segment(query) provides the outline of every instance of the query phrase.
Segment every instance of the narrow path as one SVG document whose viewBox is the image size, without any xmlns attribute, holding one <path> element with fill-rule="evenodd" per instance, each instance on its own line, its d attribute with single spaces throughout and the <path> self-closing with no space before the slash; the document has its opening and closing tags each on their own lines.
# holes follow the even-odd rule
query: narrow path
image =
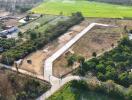
<svg viewBox="0 0 132 100">
<path fill-rule="evenodd" d="M 99 26 L 110 27 L 117 27 L 115 26 L 104 24 L 96 23 L 92 23 L 87 27 L 83 30 L 83 31 L 79 33 L 72 39 L 67 43 L 60 49 L 47 59 L 46 60 L 44 64 L 44 79 L 50 82 L 52 86 L 50 90 L 49 90 L 41 96 L 38 98 L 36 99 L 39 100 L 44 100 L 49 97 L 59 89 L 65 84 L 70 81 L 73 80 L 78 80 L 82 79 L 81 77 L 77 76 L 69 76 L 65 78 L 61 79 L 57 78 L 58 77 L 53 76 L 52 68 L 53 66 L 53 62 L 64 53 L 73 45 L 83 36 L 88 32 L 95 26 Z M 106 50 L 108 51 L 112 49 L 111 47 L 110 49 Z M 99 54 L 100 55 L 103 53 Z"/>
<path fill-rule="evenodd" d="M 69 76 L 65 78 L 61 79 L 57 78 L 54 76 L 53 75 L 52 69 L 53 65 L 53 62 L 64 53 L 73 45 L 83 36 L 88 32 L 95 26 L 113 27 L 117 27 L 115 26 L 104 24 L 96 23 L 92 23 L 87 27 L 83 30 L 83 31 L 79 33 L 72 39 L 61 48 L 51 56 L 49 58 L 48 57 L 44 63 L 44 76 L 39 76 L 24 70 L 20 69 L 19 70 L 20 73 L 33 76 L 34 77 L 44 80 L 46 80 L 50 82 L 52 86 L 50 90 L 49 90 L 41 96 L 38 98 L 36 99 L 39 100 L 44 100 L 50 96 L 63 86 L 63 85 L 72 80 L 78 80 L 82 79 L 82 77 L 76 76 Z M 9 66 L 1 64 L 0 65 L 10 69 L 14 71 L 17 71 L 16 68 Z M 106 50 L 108 51 L 112 49 L 111 47 L 110 49 Z M 104 53 L 100 53 L 99 55 L 103 54 Z"/>
<path fill-rule="evenodd" d="M 63 54 L 74 44 L 83 36 L 88 32 L 95 26 L 99 26 L 110 27 L 115 27 L 115 26 L 104 24 L 96 23 L 92 23 L 87 27 L 83 30 L 83 31 L 79 33 L 72 39 L 67 43 L 60 49 L 56 52 L 50 57 L 47 59 L 46 60 L 44 64 L 44 79 L 48 81 L 50 81 L 49 78 L 50 76 L 54 76 L 51 74 L 53 74 L 52 70 L 53 64 L 54 61 Z"/>
<path fill-rule="evenodd" d="M 18 71 L 20 73 L 34 77 L 39 79 L 44 80 L 44 77 L 41 75 L 37 75 L 28 71 L 24 70 L 19 68 Z M 13 71 L 17 72 L 17 69 L 14 67 L 3 64 L 0 63 L 0 66 L 4 67 Z"/>
</svg>

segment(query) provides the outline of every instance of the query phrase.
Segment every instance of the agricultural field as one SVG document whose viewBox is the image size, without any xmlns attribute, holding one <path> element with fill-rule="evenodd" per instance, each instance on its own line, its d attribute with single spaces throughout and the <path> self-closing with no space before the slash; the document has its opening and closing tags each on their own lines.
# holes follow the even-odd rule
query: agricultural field
<svg viewBox="0 0 132 100">
<path fill-rule="evenodd" d="M 51 15 L 51 16 L 53 16 L 51 17 L 52 19 L 49 19 L 47 21 L 45 21 L 45 23 L 43 23 L 40 25 L 41 26 L 35 29 L 36 32 L 38 32 L 38 33 L 44 33 L 46 29 L 54 25 L 56 25 L 58 22 L 60 22 L 60 21 L 65 21 L 70 18 L 69 17 L 65 17 L 65 16 L 54 16 L 54 15 Z M 48 16 L 50 16 L 50 15 L 47 15 L 47 18 L 50 18 L 50 17 L 48 17 Z M 45 18 L 44 20 L 46 20 Z M 44 16 L 45 16 L 45 15 Z M 53 18 L 52 17 L 53 17 Z"/>
<path fill-rule="evenodd" d="M 22 32 L 24 32 L 30 29 L 30 30 L 33 29 L 38 26 L 38 28 L 41 24 L 42 25 L 46 24 L 52 20 L 53 20 L 58 16 L 48 15 L 44 15 L 30 22 L 25 25 L 22 25 L 20 28 Z"/>
<path fill-rule="evenodd" d="M 61 15 L 70 16 L 72 12 L 73 13 L 78 11 L 83 13 L 82 14 L 86 17 L 95 17 L 112 18 L 117 18 L 132 17 L 132 7 L 130 6 L 124 6 L 111 4 L 95 2 L 91 2 L 86 0 L 45 0 L 44 3 L 43 3 L 37 7 L 32 9 L 31 12 L 41 14 L 46 14 L 57 15 Z"/>
</svg>

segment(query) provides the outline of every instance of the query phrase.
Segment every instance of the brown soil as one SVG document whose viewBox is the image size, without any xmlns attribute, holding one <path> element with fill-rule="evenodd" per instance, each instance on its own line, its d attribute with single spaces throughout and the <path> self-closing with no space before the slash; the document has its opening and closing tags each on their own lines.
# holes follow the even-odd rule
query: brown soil
<svg viewBox="0 0 132 100">
<path fill-rule="evenodd" d="M 125 35 L 124 30 L 124 26 L 127 25 L 129 29 L 130 26 L 132 26 L 132 23 L 128 22 L 131 20 L 127 20 L 123 21 L 125 20 L 105 19 L 95 19 L 95 23 L 96 22 L 104 23 L 113 25 L 117 25 L 118 26 L 117 28 L 109 27 L 110 28 L 102 27 L 98 26 L 93 28 L 93 29 L 81 38 L 75 45 L 70 48 L 70 50 L 72 50 L 75 54 L 84 56 L 86 59 L 87 57 L 87 59 L 92 57 L 92 53 L 95 52 L 98 54 L 104 52 L 104 51 L 109 49 L 109 47 L 110 49 L 112 44 L 117 45 L 117 43 L 120 39 L 122 35 Z M 53 73 L 56 77 L 60 77 L 60 75 L 64 75 L 68 73 L 73 70 L 73 66 L 68 67 L 67 62 L 67 58 L 68 56 L 64 54 L 54 62 Z M 90 22 L 93 22 L 94 20 L 90 19 L 89 23 Z M 85 23 L 87 23 L 86 21 Z"/>
<path fill-rule="evenodd" d="M 70 28 L 68 32 L 61 36 L 56 40 L 51 43 L 50 43 L 41 50 L 39 50 L 31 54 L 24 59 L 22 65 L 21 64 L 20 68 L 33 73 L 39 75 L 43 75 L 44 68 L 43 70 L 43 68 L 45 59 L 47 59 L 49 57 L 59 49 L 71 39 L 72 39 L 73 35 L 74 36 L 79 32 L 83 30 L 82 26 L 83 28 L 83 26 L 77 25 L 75 26 L 71 28 Z M 32 62 L 31 64 L 27 63 L 27 60 L 31 60 Z M 80 23 L 83 25 L 84 25 L 85 22 Z M 87 25 L 84 26 L 87 26 L 88 24 L 87 22 Z M 68 70 L 69 72 L 69 69 Z"/>
<path fill-rule="evenodd" d="M 101 52 L 106 50 L 110 48 L 112 43 L 116 45 L 116 44 L 122 33 L 124 36 L 124 27 L 126 24 L 129 30 L 132 26 L 132 21 L 128 20 L 107 19 L 97 19 L 89 18 L 89 19 L 84 21 L 80 24 L 73 27 L 69 29 L 69 31 L 59 38 L 51 43 L 50 43 L 41 50 L 35 52 L 26 57 L 23 62 L 22 66 L 20 66 L 20 68 L 31 72 L 36 74 L 43 75 L 43 67 L 45 59 L 46 59 L 59 49 L 73 37 L 82 30 L 89 25 L 89 23 L 95 22 L 99 22 L 101 23 L 115 25 L 120 26 L 117 28 L 112 28 L 96 27 L 94 28 L 89 32 L 81 39 L 71 48 L 69 48 L 77 54 L 85 56 L 87 58 L 91 57 L 93 51 L 94 52 L 101 53 Z M 67 55 L 66 57 L 65 54 L 59 58 L 54 62 L 53 73 L 56 77 L 57 76 L 63 75 L 73 70 L 73 67 L 67 67 Z M 28 60 L 32 60 L 32 64 L 28 64 L 27 61 Z"/>
</svg>

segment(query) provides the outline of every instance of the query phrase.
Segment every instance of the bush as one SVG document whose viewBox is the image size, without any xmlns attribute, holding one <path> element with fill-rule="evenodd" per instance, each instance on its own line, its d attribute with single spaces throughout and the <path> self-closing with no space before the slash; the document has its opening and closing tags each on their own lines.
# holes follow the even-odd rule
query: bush
<svg viewBox="0 0 132 100">
<path fill-rule="evenodd" d="M 119 84 L 120 84 L 126 87 L 130 86 L 132 83 L 132 77 L 131 73 L 128 73 L 128 71 L 130 71 L 132 64 L 132 40 L 129 40 L 129 39 L 125 37 L 125 38 L 120 41 L 118 47 L 117 47 L 112 50 L 108 52 L 104 53 L 105 54 L 99 57 L 95 58 L 94 58 L 88 61 L 85 61 L 83 65 L 82 66 L 84 73 L 85 74 L 87 74 L 88 71 L 94 72 L 94 73 L 97 77 L 99 79 L 103 81 L 108 80 L 112 80 Z M 81 72 L 82 71 L 77 71 L 80 72 Z M 80 73 L 78 74 L 81 75 Z"/>
<path fill-rule="evenodd" d="M 7 51 L 2 54 L 2 59 L 1 61 L 2 63 L 12 65 L 14 62 L 16 60 L 24 58 L 24 57 L 38 49 L 42 48 L 43 47 L 49 42 L 55 39 L 61 35 L 69 29 L 70 27 L 79 23 L 84 19 L 82 15 L 80 14 L 82 13 L 76 12 L 78 13 L 74 13 L 71 17 L 71 18 L 66 21 L 62 21 L 57 23 L 57 25 L 47 28 L 45 32 L 44 31 L 45 35 L 41 37 L 36 35 L 37 33 L 33 30 L 31 30 L 27 31 L 27 34 L 29 34 L 31 38 L 32 39 L 20 45 L 10 49 L 10 50 Z"/>
</svg>

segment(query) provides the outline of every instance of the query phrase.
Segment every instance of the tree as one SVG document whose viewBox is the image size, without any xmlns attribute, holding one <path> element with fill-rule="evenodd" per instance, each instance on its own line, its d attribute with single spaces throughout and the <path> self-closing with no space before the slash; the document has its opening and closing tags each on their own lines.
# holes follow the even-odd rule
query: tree
<svg viewBox="0 0 132 100">
<path fill-rule="evenodd" d="M 129 84 L 128 73 L 126 72 L 122 73 L 119 75 L 119 77 L 120 83 L 124 85 L 124 86 L 128 86 Z"/>
<path fill-rule="evenodd" d="M 19 32 L 18 35 L 21 39 L 23 36 L 22 32 Z"/>
<path fill-rule="evenodd" d="M 73 65 L 76 60 L 77 62 L 77 57 L 74 53 L 73 55 L 69 56 L 67 62 L 68 60 L 68 65 L 72 66 Z"/>
<path fill-rule="evenodd" d="M 82 56 L 78 56 L 77 58 L 79 62 L 83 64 L 85 60 L 86 59 Z"/>
<path fill-rule="evenodd" d="M 27 100 L 28 98 L 26 97 L 28 97 L 26 92 L 24 90 L 23 92 L 17 93 L 17 98 L 16 96 L 17 100 Z"/>
<path fill-rule="evenodd" d="M 92 54 L 93 57 L 96 57 L 97 55 L 96 51 L 95 53 L 94 51 Z"/>
<path fill-rule="evenodd" d="M 104 77 L 103 73 L 99 72 L 97 74 L 97 78 L 103 81 L 105 81 L 105 75 Z"/>
<path fill-rule="evenodd" d="M 83 67 L 84 71 L 87 71 L 95 69 L 96 65 L 96 63 L 91 61 L 87 61 L 83 64 L 82 69 Z"/>
<path fill-rule="evenodd" d="M 132 73 L 129 73 L 128 77 L 129 81 L 129 84 L 132 84 Z"/>
<path fill-rule="evenodd" d="M 105 73 L 105 66 L 103 64 L 99 64 L 96 66 L 96 70 L 100 72 Z"/>
<path fill-rule="evenodd" d="M 33 40 L 37 38 L 37 36 L 36 32 L 32 31 L 29 32 L 30 36 L 30 39 Z"/>
<path fill-rule="evenodd" d="M 107 70 L 105 75 L 108 81 L 108 79 L 114 80 L 117 80 L 117 73 L 115 69 L 114 68 L 110 68 L 106 67 L 108 68 L 105 70 Z"/>
</svg>

